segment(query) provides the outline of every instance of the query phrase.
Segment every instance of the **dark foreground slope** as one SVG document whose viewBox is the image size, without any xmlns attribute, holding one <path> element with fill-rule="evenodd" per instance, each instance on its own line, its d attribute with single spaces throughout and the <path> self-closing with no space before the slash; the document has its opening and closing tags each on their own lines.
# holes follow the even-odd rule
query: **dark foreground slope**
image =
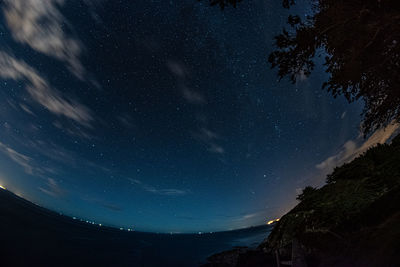
<svg viewBox="0 0 400 267">
<path fill-rule="evenodd" d="M 292 260 L 293 244 L 296 244 L 296 251 L 300 254 L 304 264 L 297 265 L 300 266 L 400 266 L 400 136 L 397 136 L 390 145 L 380 145 L 371 149 L 351 162 L 335 169 L 333 173 L 328 175 L 327 184 L 319 189 L 307 187 L 299 197 L 300 203 L 288 213 L 278 222 L 269 236 L 256 250 L 229 251 L 210 257 L 208 266 L 218 266 L 230 262 L 225 266 L 255 266 L 252 262 L 257 261 L 266 263 L 260 266 L 277 266 L 272 262 L 278 251 L 281 262 Z"/>
<path fill-rule="evenodd" d="M 208 234 L 184 234 L 180 235 L 158 234 L 122 231 L 112 228 L 88 224 L 53 212 L 35 205 L 7 191 L 0 189 L 0 266 L 199 266 L 210 255 L 218 251 L 231 248 L 236 245 L 250 245 L 254 242 L 258 243 L 269 233 L 271 228 L 265 226 L 249 228 L 241 230 Z"/>
</svg>

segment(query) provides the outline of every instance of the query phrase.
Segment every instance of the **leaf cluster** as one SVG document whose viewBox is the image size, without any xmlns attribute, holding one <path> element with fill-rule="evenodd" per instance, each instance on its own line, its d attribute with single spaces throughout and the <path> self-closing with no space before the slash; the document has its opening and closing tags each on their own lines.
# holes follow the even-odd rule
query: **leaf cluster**
<svg viewBox="0 0 400 267">
<path fill-rule="evenodd" d="M 285 29 L 274 39 L 277 49 L 268 56 L 272 67 L 277 67 L 279 78 L 288 77 L 295 83 L 300 76 L 309 76 L 314 68 L 316 56 L 324 55 L 326 71 L 330 76 L 322 86 L 335 96 L 344 95 L 350 103 L 361 98 L 365 103 L 362 129 L 365 135 L 396 120 L 400 122 L 400 1 L 394 0 L 313 0 L 313 15 L 309 16 L 302 20 L 297 16 L 289 16 L 288 21 L 290 29 Z"/>
</svg>

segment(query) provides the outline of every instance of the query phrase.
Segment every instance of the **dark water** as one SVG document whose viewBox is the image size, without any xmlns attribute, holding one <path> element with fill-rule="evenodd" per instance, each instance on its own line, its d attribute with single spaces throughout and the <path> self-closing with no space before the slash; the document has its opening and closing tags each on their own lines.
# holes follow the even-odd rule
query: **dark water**
<svg viewBox="0 0 400 267">
<path fill-rule="evenodd" d="M 267 225 L 239 230 L 206 234 L 158 234 L 122 231 L 113 228 L 101 227 L 80 222 L 37 206 L 9 192 L 0 189 L 0 266 L 198 266 L 206 261 L 207 256 L 239 246 L 255 247 L 269 234 L 271 227 Z"/>
<path fill-rule="evenodd" d="M 169 237 L 165 236 L 153 241 L 147 240 L 148 244 L 139 251 L 137 256 L 143 256 L 143 258 L 135 260 L 136 263 L 142 262 L 142 259 L 152 259 L 149 261 L 145 260 L 147 266 L 197 266 L 200 264 L 205 262 L 207 257 L 216 253 L 231 249 L 237 246 L 257 247 L 268 235 L 271 229 L 269 226 L 262 226 L 238 231 L 234 231 L 210 234 L 196 235 L 178 235 Z"/>
</svg>

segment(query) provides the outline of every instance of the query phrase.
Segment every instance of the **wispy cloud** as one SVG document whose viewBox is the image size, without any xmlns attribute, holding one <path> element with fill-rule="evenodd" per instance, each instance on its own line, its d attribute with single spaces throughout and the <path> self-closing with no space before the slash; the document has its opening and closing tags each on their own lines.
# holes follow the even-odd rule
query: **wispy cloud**
<svg viewBox="0 0 400 267">
<path fill-rule="evenodd" d="M 57 120 L 52 123 L 52 124 L 54 127 L 62 131 L 62 132 L 74 137 L 78 137 L 82 139 L 92 140 L 96 139 L 96 137 L 88 132 L 87 129 L 85 129 L 79 125 L 73 123 L 69 123 L 63 122 Z"/>
<path fill-rule="evenodd" d="M 328 173 L 334 169 L 335 167 L 350 161 L 366 151 L 370 148 L 378 144 L 382 144 L 387 142 L 399 129 L 400 125 L 396 123 L 393 123 L 382 129 L 379 129 L 372 134 L 366 141 L 360 143 L 361 136 L 356 140 L 350 140 L 345 143 L 338 153 L 328 158 L 322 162 L 316 165 L 316 168 L 324 172 L 324 173 Z"/>
<path fill-rule="evenodd" d="M 225 152 L 224 148 L 216 142 L 219 138 L 220 139 L 219 135 L 215 132 L 205 127 L 203 127 L 199 129 L 199 131 L 192 134 L 194 138 L 202 142 L 206 145 L 207 145 L 207 150 L 212 153 L 220 154 L 224 154 Z"/>
<path fill-rule="evenodd" d="M 223 147 L 218 145 L 214 143 L 210 143 L 209 146 L 208 151 L 212 152 L 210 153 L 224 154 L 225 151 Z"/>
<path fill-rule="evenodd" d="M 106 209 L 114 212 L 118 212 L 123 210 L 124 209 L 120 206 L 116 204 L 106 201 L 106 200 L 95 197 L 86 196 L 82 196 L 81 199 L 88 202 L 96 204 Z"/>
<path fill-rule="evenodd" d="M 22 167 L 27 174 L 33 174 L 35 168 L 32 165 L 32 158 L 29 157 L 16 151 L 8 146 L 0 142 L 0 151 L 2 152 L 12 160 L 16 163 Z"/>
<path fill-rule="evenodd" d="M 56 198 L 63 197 L 66 193 L 66 191 L 62 188 L 61 187 L 58 182 L 57 182 L 52 178 L 47 178 L 47 180 L 46 187 L 39 187 L 39 190 L 46 194 Z"/>
<path fill-rule="evenodd" d="M 190 75 L 190 71 L 188 69 L 185 64 L 179 61 L 171 60 L 167 60 L 167 66 L 170 71 L 175 77 L 176 79 L 183 98 L 190 104 L 199 105 L 206 104 L 207 100 L 202 93 L 187 86 L 187 81 Z M 207 127 L 207 117 L 203 114 L 199 114 L 200 117 L 203 117 L 201 125 L 198 130 L 194 133 L 192 133 L 192 136 L 206 145 L 209 152 L 217 154 L 224 154 L 225 150 L 222 146 L 218 144 L 217 140 L 220 139 L 218 135 Z"/>
<path fill-rule="evenodd" d="M 204 96 L 198 91 L 188 87 L 186 84 L 187 84 L 187 80 L 190 72 L 189 71 L 187 67 L 181 62 L 172 60 L 168 60 L 167 63 L 167 67 L 170 71 L 175 77 L 177 81 L 179 89 L 180 89 L 182 96 L 188 103 L 193 104 L 205 104 L 206 100 Z"/>
<path fill-rule="evenodd" d="M 123 126 L 128 129 L 130 129 L 134 127 L 133 118 L 128 114 L 122 114 L 124 115 L 120 115 L 115 118 L 121 123 L 122 127 Z"/>
<path fill-rule="evenodd" d="M 82 51 L 83 47 L 81 43 L 77 38 L 69 36 L 64 32 L 63 28 L 71 25 L 59 11 L 59 7 L 64 4 L 65 0 L 4 0 L 4 4 L 3 11 L 5 19 L 14 39 L 18 42 L 28 45 L 33 49 L 48 56 L 50 56 L 66 63 L 70 71 L 79 78 L 83 79 L 85 72 L 84 68 L 80 61 L 79 57 Z"/>
<path fill-rule="evenodd" d="M 8 54 L 0 51 L 0 77 L 7 79 L 20 80 L 27 80 L 26 90 L 33 100 L 44 107 L 55 115 L 66 117 L 86 127 L 91 127 L 91 123 L 94 119 L 91 111 L 87 107 L 72 99 L 68 99 L 55 89 L 51 88 L 46 79 L 41 76 L 31 67 L 23 61 L 19 60 Z"/>
<path fill-rule="evenodd" d="M 103 0 L 83 0 L 84 3 L 88 6 L 91 17 L 98 23 L 102 23 L 102 21 L 100 17 L 97 12 L 97 8 L 98 10 L 101 6 L 103 2 Z"/>
<path fill-rule="evenodd" d="M 202 104 L 206 103 L 205 97 L 203 95 L 196 91 L 185 86 L 182 86 L 182 92 L 183 96 L 189 103 L 196 104 Z"/>
<path fill-rule="evenodd" d="M 249 221 L 250 220 L 259 220 L 264 218 L 265 216 L 266 211 L 265 209 L 261 209 L 263 210 L 256 211 L 249 213 L 242 213 L 238 215 L 219 215 L 219 217 L 225 218 L 230 220 L 232 222 L 240 223 Z"/>
<path fill-rule="evenodd" d="M 114 211 L 122 211 L 122 208 L 120 206 L 113 204 L 105 202 L 100 203 L 101 206 L 109 210 Z"/>
<path fill-rule="evenodd" d="M 27 106 L 23 104 L 20 104 L 20 108 L 27 113 L 31 115 L 36 116 L 31 109 Z"/>
<path fill-rule="evenodd" d="M 168 196 L 181 196 L 189 194 L 190 192 L 189 190 L 185 190 L 172 188 L 163 189 L 157 188 L 151 185 L 144 183 L 141 181 L 137 179 L 128 178 L 128 179 L 132 185 L 133 184 L 138 185 L 141 189 L 147 192 L 154 194 Z"/>
<path fill-rule="evenodd" d="M 182 79 L 186 78 L 186 77 L 189 73 L 188 69 L 187 69 L 183 63 L 178 61 L 172 60 L 168 60 L 167 62 L 167 66 L 170 71 L 178 78 Z"/>
<path fill-rule="evenodd" d="M 237 218 L 240 220 L 245 220 L 250 219 L 255 217 L 260 216 L 260 213 L 249 213 L 251 214 L 247 214 L 240 216 L 242 217 Z"/>
<path fill-rule="evenodd" d="M 16 138 L 15 141 L 21 145 L 31 154 L 37 155 L 41 157 L 45 157 L 47 160 L 47 162 L 51 162 L 52 169 L 46 168 L 41 163 L 40 165 L 36 164 L 35 166 L 41 166 L 34 169 L 36 170 L 40 169 L 39 173 L 52 175 L 59 172 L 53 167 L 59 164 L 63 165 L 68 168 L 83 169 L 88 172 L 97 172 L 101 171 L 107 173 L 111 171 L 104 166 L 93 162 L 77 154 L 76 153 L 48 140 L 40 139 Z"/>
<path fill-rule="evenodd" d="M 160 195 L 171 196 L 180 196 L 187 195 L 188 193 L 188 191 L 177 189 L 169 188 L 171 189 L 157 189 L 153 187 L 150 187 L 146 188 L 146 192 L 147 190 L 148 192 Z"/>
<path fill-rule="evenodd" d="M 67 150 L 60 146 L 55 144 L 50 141 L 47 141 L 38 139 L 36 140 L 25 140 L 24 145 L 28 150 L 35 153 L 35 154 L 39 154 L 53 161 L 61 163 L 70 167 L 75 167 L 77 164 L 78 156 L 70 151 Z"/>
<path fill-rule="evenodd" d="M 15 150 L 15 149 L 10 146 L 0 142 L 0 151 L 13 161 L 23 168 L 24 172 L 30 175 L 33 175 L 47 180 L 49 175 L 58 174 L 58 170 L 53 167 L 45 166 L 43 164 L 39 164 L 33 158 Z M 55 158 L 50 156 L 49 155 L 49 159 L 52 160 Z M 29 149 L 29 145 L 25 144 L 25 147 Z M 35 152 L 41 152 L 36 150 Z"/>
</svg>

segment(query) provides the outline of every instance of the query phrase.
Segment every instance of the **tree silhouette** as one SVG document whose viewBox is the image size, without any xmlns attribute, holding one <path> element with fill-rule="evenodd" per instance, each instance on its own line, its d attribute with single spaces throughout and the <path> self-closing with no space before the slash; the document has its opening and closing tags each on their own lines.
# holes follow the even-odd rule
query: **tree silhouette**
<svg viewBox="0 0 400 267">
<path fill-rule="evenodd" d="M 309 76 L 314 67 L 314 59 L 323 48 L 325 59 L 326 72 L 330 74 L 329 80 L 322 85 L 335 96 L 344 95 L 349 102 L 362 98 L 365 103 L 362 129 L 365 135 L 395 120 L 400 121 L 400 1 L 396 0 L 319 0 L 313 2 L 314 13 L 303 21 L 297 16 L 289 16 L 288 20 L 291 30 L 285 30 L 275 38 L 277 49 L 269 55 L 269 61 L 273 67 L 277 67 L 279 78 L 288 76 L 294 83 L 300 74 Z"/>
<path fill-rule="evenodd" d="M 329 78 L 322 86 L 335 96 L 344 95 L 349 103 L 362 98 L 364 103 L 362 131 L 365 135 L 395 120 L 400 123 L 400 0 L 310 0 L 313 6 L 313 13 L 302 20 L 299 16 L 288 16 L 289 30 L 283 29 L 282 33 L 275 37 L 276 50 L 269 55 L 269 61 L 273 68 L 277 66 L 279 78 L 289 77 L 293 83 L 301 76 L 309 76 L 314 68 L 314 61 L 317 56 L 325 55 L 325 62 L 326 72 L 330 74 Z M 241 0 L 210 0 L 210 4 L 218 4 L 223 8 L 227 5 L 235 6 Z M 283 0 L 283 5 L 287 8 L 294 3 L 294 0 Z"/>
<path fill-rule="evenodd" d="M 304 201 L 303 200 L 311 198 L 314 193 L 317 192 L 317 189 L 313 187 L 309 186 L 306 186 L 302 191 L 302 193 L 297 196 L 296 199 L 300 201 Z"/>
</svg>

